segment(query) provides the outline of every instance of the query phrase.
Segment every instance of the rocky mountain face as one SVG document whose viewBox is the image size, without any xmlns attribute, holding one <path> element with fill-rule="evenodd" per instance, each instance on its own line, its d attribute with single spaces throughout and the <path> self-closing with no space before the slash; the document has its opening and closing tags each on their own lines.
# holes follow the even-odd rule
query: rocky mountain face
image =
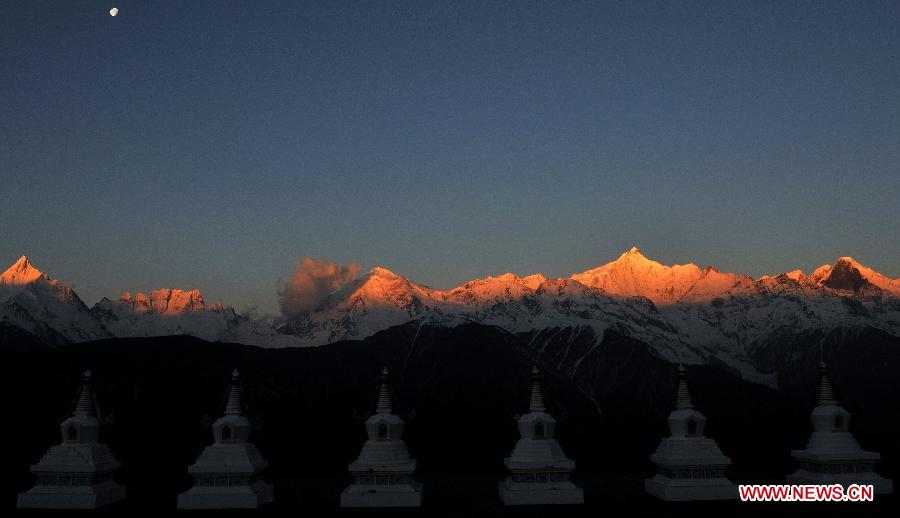
<svg viewBox="0 0 900 518">
<path fill-rule="evenodd" d="M 139 291 L 133 298 L 129 292 L 124 292 L 117 302 L 125 306 L 129 306 L 133 312 L 138 313 L 176 314 L 188 311 L 201 311 L 207 308 L 199 290 L 160 289 L 152 291 L 149 297 Z M 110 302 L 107 298 L 104 302 Z"/>
</svg>

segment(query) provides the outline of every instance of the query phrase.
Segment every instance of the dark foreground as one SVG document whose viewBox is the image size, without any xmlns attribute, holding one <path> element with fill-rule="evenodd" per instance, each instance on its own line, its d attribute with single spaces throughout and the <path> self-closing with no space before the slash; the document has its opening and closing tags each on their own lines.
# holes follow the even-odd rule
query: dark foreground
<svg viewBox="0 0 900 518">
<path fill-rule="evenodd" d="M 65 516 L 100 514 L 108 515 L 131 514 L 151 511 L 154 516 L 169 515 L 211 515 L 250 516 L 279 515 L 310 516 L 431 516 L 435 517 L 492 516 L 531 517 L 627 517 L 765 516 L 769 517 L 898 516 L 900 509 L 895 496 L 876 496 L 872 503 L 745 503 L 736 501 L 671 503 L 658 501 L 643 493 L 643 474 L 601 473 L 582 474 L 580 480 L 585 490 L 585 504 L 578 506 L 556 506 L 509 508 L 503 506 L 497 495 L 497 477 L 478 473 L 422 473 L 419 478 L 425 483 L 423 507 L 419 509 L 355 510 L 339 508 L 339 490 L 349 481 L 340 476 L 325 476 L 281 479 L 275 486 L 275 502 L 254 511 L 176 511 L 174 497 L 168 499 L 168 506 L 159 506 L 165 499 L 161 495 L 131 490 L 128 501 L 92 512 L 65 512 Z M 60 512 L 20 510 L 16 513 L 25 516 L 61 515 Z"/>
<path fill-rule="evenodd" d="M 270 463 L 263 477 L 275 486 L 275 503 L 253 513 L 364 516 L 426 515 L 431 516 L 509 515 L 514 516 L 821 516 L 900 515 L 895 496 L 876 496 L 874 503 L 662 503 L 643 493 L 643 480 L 654 473 L 648 458 L 665 432 L 674 386 L 674 367 L 657 358 L 642 357 L 640 349 L 630 343 L 610 344 L 595 374 L 604 384 L 596 397 L 587 397 L 583 388 L 546 367 L 544 384 L 548 408 L 559 420 L 557 436 L 567 455 L 576 460 L 587 503 L 578 507 L 504 508 L 497 495 L 497 484 L 505 475 L 503 462 L 517 438 L 514 417 L 527 408 L 530 364 L 541 360 L 512 336 L 484 326 L 463 326 L 453 329 L 418 330 L 400 326 L 365 340 L 304 349 L 269 350 L 231 344 L 212 344 L 184 337 L 104 341 L 57 348 L 0 347 L 5 372 L 0 381 L 5 416 L 0 441 L 7 448 L 0 460 L 5 483 L 0 491 L 0 509 L 14 509 L 16 494 L 33 485 L 28 469 L 59 436 L 58 424 L 67 415 L 82 370 L 92 368 L 103 414 L 108 418 L 100 435 L 123 464 L 117 479 L 128 487 L 128 500 L 101 512 L 172 514 L 177 494 L 191 487 L 185 470 L 211 440 L 209 425 L 222 411 L 231 368 L 241 369 L 247 415 L 255 425 L 251 439 Z M 710 419 L 707 430 L 733 462 L 729 477 L 739 483 L 780 483 L 793 468 L 789 449 L 803 447 L 811 430 L 808 418 L 814 391 L 778 391 L 745 382 L 714 366 L 697 366 L 687 370 L 696 406 Z M 405 438 L 412 455 L 419 459 L 418 478 L 425 484 L 423 509 L 381 512 L 340 510 L 339 491 L 351 481 L 346 469 L 365 439 L 362 421 L 373 410 L 380 366 L 389 366 L 396 400 L 395 409 L 407 422 Z M 864 448 L 882 452 L 878 472 L 896 481 L 899 433 L 897 377 L 877 374 L 892 369 L 893 357 L 879 354 L 881 370 L 864 377 L 835 364 L 845 406 L 854 414 L 851 429 Z M 23 516 L 43 513 L 19 511 Z"/>
</svg>

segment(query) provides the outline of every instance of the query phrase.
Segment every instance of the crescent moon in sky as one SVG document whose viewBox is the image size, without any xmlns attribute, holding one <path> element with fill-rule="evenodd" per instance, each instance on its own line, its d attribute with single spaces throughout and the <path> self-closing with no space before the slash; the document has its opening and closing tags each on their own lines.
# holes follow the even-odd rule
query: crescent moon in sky
<svg viewBox="0 0 900 518">
<path fill-rule="evenodd" d="M 119 12 L 118 8 L 114 7 L 109 10 L 109 12 L 110 16 L 114 17 L 117 16 L 118 12 Z"/>
</svg>

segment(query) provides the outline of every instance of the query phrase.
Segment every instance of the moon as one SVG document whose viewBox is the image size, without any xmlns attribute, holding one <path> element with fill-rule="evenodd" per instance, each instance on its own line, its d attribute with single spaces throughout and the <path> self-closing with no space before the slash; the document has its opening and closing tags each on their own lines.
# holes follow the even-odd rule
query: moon
<svg viewBox="0 0 900 518">
<path fill-rule="evenodd" d="M 119 9 L 116 7 L 114 7 L 109 10 L 109 15 L 113 17 L 117 16 Z"/>
</svg>

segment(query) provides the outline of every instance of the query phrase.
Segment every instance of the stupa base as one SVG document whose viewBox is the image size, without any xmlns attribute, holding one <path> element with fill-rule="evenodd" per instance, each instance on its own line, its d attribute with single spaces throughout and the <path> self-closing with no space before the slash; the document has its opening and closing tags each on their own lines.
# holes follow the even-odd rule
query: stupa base
<svg viewBox="0 0 900 518">
<path fill-rule="evenodd" d="M 786 476 L 787 483 L 801 485 L 840 484 L 846 488 L 849 484 L 869 485 L 873 486 L 874 493 L 879 494 L 888 494 L 893 492 L 893 482 L 880 476 L 876 473 L 872 472 L 852 473 L 825 473 L 813 472 L 805 470 L 799 470 Z"/>
<path fill-rule="evenodd" d="M 92 486 L 60 486 L 38 485 L 28 491 L 18 495 L 17 508 L 52 509 L 95 509 L 124 500 L 126 493 L 126 488 L 111 480 Z"/>
<path fill-rule="evenodd" d="M 736 485 L 724 477 L 701 479 L 674 479 L 658 474 L 652 478 L 645 480 L 645 491 L 649 494 L 665 501 L 694 501 L 738 499 L 738 489 Z"/>
<path fill-rule="evenodd" d="M 510 479 L 499 483 L 499 494 L 502 501 L 506 506 L 525 505 L 572 505 L 584 503 L 583 490 L 571 482 L 514 482 Z"/>
<path fill-rule="evenodd" d="M 383 484 L 379 485 L 353 484 L 344 489 L 341 494 L 341 507 L 350 508 L 385 507 L 420 507 L 422 501 L 421 484 L 413 483 L 409 484 Z"/>
<path fill-rule="evenodd" d="M 177 509 L 252 509 L 257 508 L 273 500 L 273 491 L 271 486 L 261 481 L 257 481 L 253 485 L 224 487 L 196 486 L 185 492 L 178 495 Z"/>
</svg>

